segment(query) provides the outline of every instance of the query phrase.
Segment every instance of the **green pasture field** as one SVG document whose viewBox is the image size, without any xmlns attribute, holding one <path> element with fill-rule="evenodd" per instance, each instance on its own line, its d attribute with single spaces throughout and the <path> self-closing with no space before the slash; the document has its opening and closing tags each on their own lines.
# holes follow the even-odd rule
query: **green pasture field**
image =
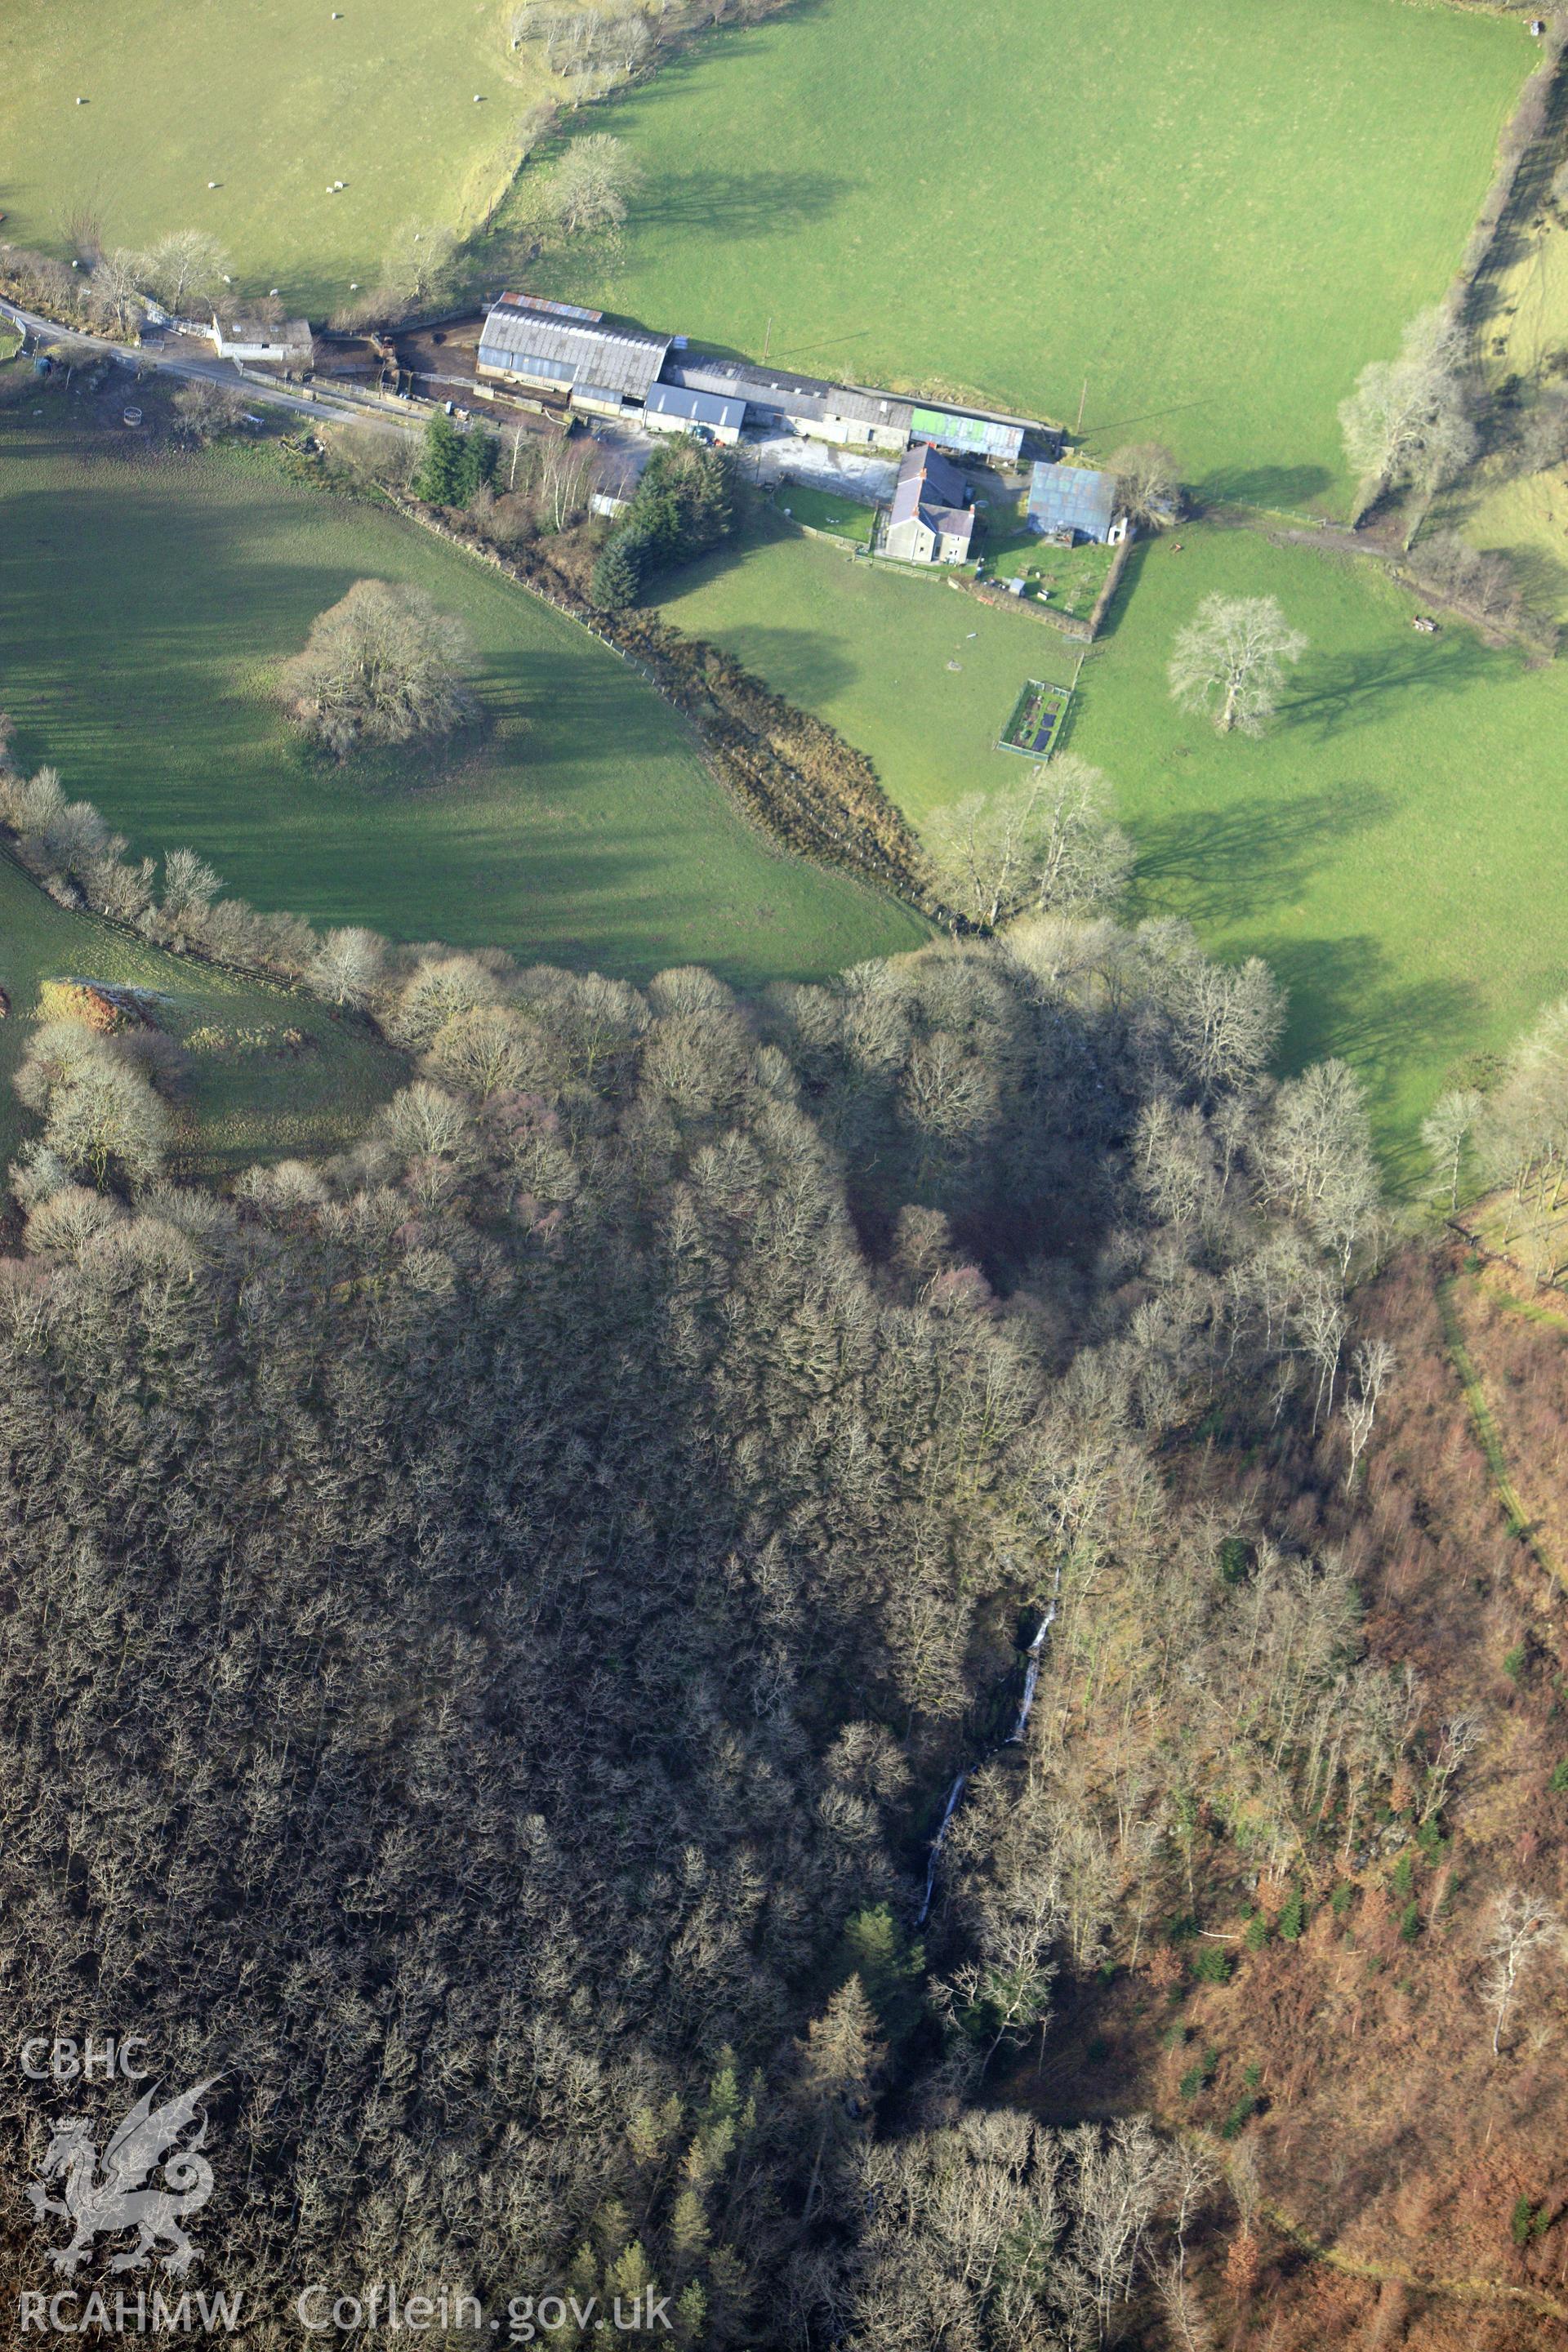
<svg viewBox="0 0 1568 2352">
<path fill-rule="evenodd" d="M 1504 1048 L 1546 1001 L 1568 990 L 1568 908 L 1562 888 L 1568 817 L 1556 762 L 1544 753 L 1568 733 L 1568 674 L 1488 646 L 1463 626 L 1424 637 L 1410 627 L 1415 603 L 1373 567 L 1268 541 L 1250 531 L 1184 530 L 1136 551 L 1109 636 L 1089 659 L 1077 698 L 1072 745 L 1111 774 L 1138 849 L 1138 911 L 1184 914 L 1226 958 L 1262 954 L 1291 994 L 1287 1064 L 1338 1053 L 1368 1080 L 1381 1138 L 1404 1178 L 1417 1173 L 1416 1129 L 1438 1091 L 1462 1076 L 1467 1057 Z M 1274 595 L 1310 643 L 1270 731 L 1260 740 L 1221 737 L 1171 702 L 1164 671 L 1173 636 L 1207 592 Z"/>
<path fill-rule="evenodd" d="M 11 1157 L 31 1124 L 11 1089 L 43 981 L 70 977 L 155 992 L 160 1026 L 183 1042 L 196 1038 L 176 1118 L 176 1151 L 186 1165 L 210 1173 L 265 1159 L 327 1152 L 348 1146 L 373 1108 L 408 1078 L 408 1066 L 352 1019 L 339 1020 L 323 1003 L 163 952 L 99 919 L 59 908 L 7 860 L 0 859 L 0 981 L 10 1007 L 0 1025 L 0 1167 Z M 280 1040 L 285 1028 L 305 1033 L 306 1050 L 289 1053 Z"/>
<path fill-rule="evenodd" d="M 1568 841 L 1568 803 L 1545 747 L 1568 739 L 1568 675 L 1488 647 L 1463 627 L 1426 638 L 1410 629 L 1413 603 L 1375 570 L 1243 531 L 1190 528 L 1137 549 L 1105 635 L 1085 661 L 1062 740 L 1108 772 L 1139 851 L 1135 912 L 1182 915 L 1225 957 L 1263 954 L 1291 993 L 1286 1064 L 1340 1053 L 1368 1080 L 1381 1138 L 1399 1175 L 1413 1178 L 1419 1119 L 1469 1055 L 1504 1047 L 1545 1000 L 1568 990 L 1568 915 L 1561 883 Z M 1016 782 L 1023 763 L 992 749 L 1026 679 L 1070 680 L 1077 650 L 1026 615 L 990 611 L 938 585 L 849 562 L 815 541 L 779 538 L 698 567 L 663 600 L 668 617 L 724 645 L 780 690 L 826 716 L 874 760 L 886 786 L 918 823 L 966 792 Z M 1225 739 L 1171 703 L 1164 671 L 1175 632 L 1212 590 L 1276 594 L 1311 646 L 1265 740 Z"/>
<path fill-rule="evenodd" d="M 1454 8 L 1361 0 L 1150 0 L 1110 13 L 1094 0 L 954 9 L 951 0 L 808 0 L 763 26 L 717 33 L 595 121 L 626 140 L 647 173 L 619 255 L 561 254 L 539 282 L 670 330 L 838 379 L 986 396 L 994 405 L 1074 422 L 1085 380 L 1090 449 L 1149 436 L 1166 440 L 1205 490 L 1283 507 L 1344 494 L 1335 409 L 1366 359 L 1393 353 L 1408 316 L 1443 293 L 1489 179 L 1498 134 L 1539 54 L 1521 23 Z"/>
<path fill-rule="evenodd" d="M 1017 780 L 1019 761 L 994 748 L 1027 679 L 1070 684 L 1081 648 L 1026 613 L 995 609 L 948 587 L 944 572 L 860 562 L 766 517 L 739 556 L 723 551 L 672 576 L 663 586 L 659 608 L 677 626 L 721 644 L 784 696 L 819 714 L 874 760 L 886 789 L 918 823 L 932 809 L 972 790 L 991 791 Z"/>
<path fill-rule="evenodd" d="M 92 799 L 142 855 L 189 844 L 256 906 L 293 909 L 320 923 L 363 922 L 399 939 L 504 947 L 521 956 L 639 978 L 674 963 L 702 961 L 739 984 L 819 973 L 919 942 L 925 928 L 912 913 L 847 878 L 775 852 L 734 809 L 698 754 L 682 719 L 615 656 L 565 618 L 386 511 L 288 483 L 268 451 L 237 449 L 197 458 L 150 454 L 122 433 L 88 436 L 57 392 L 37 418 L 16 407 L 0 416 L 0 674 L 22 761 L 53 762 L 72 793 Z M 477 651 L 483 727 L 448 756 L 336 765 L 302 745 L 285 724 L 276 695 L 277 664 L 301 646 L 313 618 L 366 575 L 415 583 L 468 625 Z"/>
<path fill-rule="evenodd" d="M 7 0 L 0 18 L 0 236 L 62 251 L 64 213 L 86 203 L 100 213 L 106 243 L 141 248 L 172 229 L 208 229 L 226 247 L 245 291 L 280 290 L 318 320 L 347 298 L 350 281 L 372 282 L 391 233 L 410 219 L 466 226 L 495 199 L 502 167 L 498 159 L 511 119 L 536 91 L 519 87 L 498 0 L 344 0 L 337 22 L 326 0 Z"/>
</svg>

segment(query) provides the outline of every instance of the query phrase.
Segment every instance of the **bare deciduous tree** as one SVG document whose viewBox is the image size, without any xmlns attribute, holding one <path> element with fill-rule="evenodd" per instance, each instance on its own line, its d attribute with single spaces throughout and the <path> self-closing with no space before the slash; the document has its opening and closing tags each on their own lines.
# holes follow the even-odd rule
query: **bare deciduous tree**
<svg viewBox="0 0 1568 2352">
<path fill-rule="evenodd" d="M 574 436 L 552 436 L 537 445 L 535 504 L 541 527 L 555 532 L 565 530 L 586 511 L 597 471 L 599 453 L 592 440 Z"/>
<path fill-rule="evenodd" d="M 1382 1393 L 1395 1367 L 1394 1350 L 1385 1339 L 1377 1338 L 1355 1349 L 1352 1356 L 1352 1383 L 1342 1402 L 1349 1443 L 1349 1460 L 1345 1482 L 1347 1493 L 1352 1487 L 1358 1464 L 1371 1437 Z"/>
<path fill-rule="evenodd" d="M 1108 2131 L 1085 2124 L 1064 2136 L 1075 2165 L 1071 2193 L 1076 2213 L 1072 2247 L 1090 2280 L 1103 2335 L 1109 2331 L 1112 2311 L 1132 2290 L 1145 2241 L 1173 2184 L 1170 2153 L 1143 2116 L 1113 2124 Z"/>
<path fill-rule="evenodd" d="M 641 169 L 623 142 L 605 132 L 573 141 L 551 174 L 544 193 L 551 215 L 566 235 L 602 233 L 618 228 L 626 217 L 628 201 L 641 183 Z"/>
<path fill-rule="evenodd" d="M 933 850 L 942 881 L 969 920 L 987 928 L 1026 910 L 1083 914 L 1119 897 L 1132 865 L 1129 838 L 1111 820 L 1112 793 L 1105 775 L 1072 753 L 1062 753 L 1026 782 L 990 794 L 969 794 L 931 825 Z"/>
<path fill-rule="evenodd" d="M 1156 529 L 1180 516 L 1182 491 L 1175 457 L 1167 447 L 1153 442 L 1129 445 L 1117 450 L 1106 462 L 1106 469 L 1116 478 L 1119 504 L 1141 526 Z"/>
<path fill-rule="evenodd" d="M 1178 634 L 1168 667 L 1172 694 L 1184 708 L 1211 716 L 1217 731 L 1259 735 L 1279 703 L 1287 666 L 1298 662 L 1307 648 L 1307 637 L 1289 625 L 1276 597 L 1236 598 L 1215 593 L 1205 599 L 1194 620 Z"/>
<path fill-rule="evenodd" d="M 224 249 L 212 236 L 190 228 L 167 234 L 143 257 L 145 285 L 173 313 L 183 313 L 188 303 L 205 304 L 220 301 L 227 280 L 228 260 Z"/>
<path fill-rule="evenodd" d="M 1494 2055 L 1500 2053 L 1500 2035 L 1521 1981 L 1551 1948 L 1561 1943 L 1563 1929 L 1559 1913 L 1545 1897 L 1514 1886 L 1500 1893 L 1490 1906 L 1483 1931 L 1481 1948 L 1484 1963 L 1480 1994 L 1493 2024 L 1491 2045 Z"/>
<path fill-rule="evenodd" d="M 141 289 L 142 263 L 141 256 L 121 247 L 100 255 L 92 269 L 91 288 L 122 334 L 130 332 L 146 315 Z"/>
<path fill-rule="evenodd" d="M 1347 457 L 1362 480 L 1353 516 L 1357 519 L 1386 490 L 1413 485 L 1424 493 L 1421 513 L 1439 487 L 1455 478 L 1475 453 L 1475 434 L 1468 418 L 1463 375 L 1465 343 L 1462 330 L 1441 310 L 1421 313 L 1406 330 L 1399 359 L 1372 362 L 1361 372 L 1354 393 L 1341 404 L 1340 418 Z"/>
<path fill-rule="evenodd" d="M 100 1035 L 78 1021 L 61 1020 L 42 1024 L 35 1032 L 13 1084 L 26 1106 L 45 1115 L 44 1148 L 66 1171 L 89 1178 L 100 1189 L 111 1182 L 139 1187 L 158 1174 L 169 1138 L 169 1118 L 144 1075 L 128 1061 L 116 1038 Z"/>
<path fill-rule="evenodd" d="M 313 625 L 305 651 L 286 666 L 282 683 L 290 714 L 304 731 L 342 758 L 362 744 L 395 745 L 451 730 L 472 715 L 476 702 L 461 680 L 471 656 L 467 634 L 459 621 L 439 614 L 423 591 L 374 580 L 360 581 Z"/>
<path fill-rule="evenodd" d="M 345 927 L 329 930 L 310 968 L 309 979 L 319 992 L 339 1004 L 365 1004 L 374 993 L 384 970 L 386 954 L 385 942 L 374 932 L 360 927 Z"/>
<path fill-rule="evenodd" d="M 1421 1127 L 1422 1140 L 1434 1163 L 1434 1189 L 1447 1193 L 1450 1212 L 1457 1209 L 1461 1170 L 1465 1155 L 1485 1107 L 1481 1096 L 1473 1089 L 1457 1089 L 1441 1095 Z"/>
<path fill-rule="evenodd" d="M 172 405 L 179 430 L 184 437 L 202 447 L 238 425 L 245 414 L 243 398 L 226 386 L 199 377 L 183 383 L 174 394 Z"/>
<path fill-rule="evenodd" d="M 1436 1818 L 1442 1811 L 1451 1782 L 1461 1766 L 1480 1744 L 1486 1726 L 1479 1715 L 1461 1713 L 1442 1724 L 1427 1770 L 1426 1790 L 1420 1814 L 1422 1824 Z"/>
</svg>

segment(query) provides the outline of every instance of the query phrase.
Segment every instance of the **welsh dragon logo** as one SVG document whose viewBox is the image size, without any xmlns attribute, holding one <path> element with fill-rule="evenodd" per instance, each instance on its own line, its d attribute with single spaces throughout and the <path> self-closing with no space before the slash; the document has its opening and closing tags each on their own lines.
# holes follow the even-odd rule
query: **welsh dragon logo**
<svg viewBox="0 0 1568 2352">
<path fill-rule="evenodd" d="M 181 2147 L 178 2137 L 198 2114 L 201 2100 L 219 2078 L 215 2076 L 153 2111 L 152 2090 L 140 2099 L 116 2128 L 99 2158 L 92 2125 L 83 2117 L 61 2118 L 56 2126 L 37 2178 L 26 2189 L 37 2219 L 58 2215 L 75 2226 L 69 2243 L 49 2251 L 49 2260 L 61 2273 L 73 2277 L 98 2237 L 135 2230 L 138 2242 L 114 2256 L 109 2268 L 115 2273 L 144 2268 L 156 2251 L 166 2272 L 180 2276 L 199 2254 L 180 2223 L 207 2202 L 215 2184 L 211 2167 L 201 2154 L 208 2128 L 204 2110 L 196 2134 Z M 163 2186 L 145 2185 L 161 2164 Z M 50 2197 L 47 2184 L 62 2181 L 60 2195 Z"/>
</svg>

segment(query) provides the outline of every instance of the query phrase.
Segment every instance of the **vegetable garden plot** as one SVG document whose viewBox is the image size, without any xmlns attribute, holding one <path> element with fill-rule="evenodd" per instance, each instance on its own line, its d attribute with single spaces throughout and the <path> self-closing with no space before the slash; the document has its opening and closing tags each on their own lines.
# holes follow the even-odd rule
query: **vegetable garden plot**
<svg viewBox="0 0 1568 2352">
<path fill-rule="evenodd" d="M 997 747 L 1042 761 L 1048 760 L 1071 697 L 1072 688 L 1053 686 L 1038 681 L 1028 681 L 1021 692 L 1007 726 L 1000 739 Z"/>
</svg>

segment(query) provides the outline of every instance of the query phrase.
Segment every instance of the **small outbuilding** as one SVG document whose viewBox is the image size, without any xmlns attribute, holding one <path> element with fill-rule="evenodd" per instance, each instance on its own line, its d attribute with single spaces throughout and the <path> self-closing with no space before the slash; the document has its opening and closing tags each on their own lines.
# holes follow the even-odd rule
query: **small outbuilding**
<svg viewBox="0 0 1568 2352">
<path fill-rule="evenodd" d="M 690 390 L 660 382 L 652 387 L 645 403 L 644 422 L 649 432 L 698 434 L 731 446 L 739 442 L 746 413 L 745 400 Z"/>
<path fill-rule="evenodd" d="M 930 444 L 912 446 L 900 465 L 883 547 L 886 555 L 907 562 L 961 564 L 969 559 L 975 520 L 963 476 Z"/>
<path fill-rule="evenodd" d="M 1116 477 L 1098 470 L 1058 463 L 1037 463 L 1033 467 L 1026 514 L 1028 528 L 1043 536 L 1058 538 L 1069 545 L 1081 539 L 1114 545 L 1128 536 L 1128 520 L 1116 511 Z"/>
<path fill-rule="evenodd" d="M 217 356 L 246 364 L 266 365 L 298 371 L 310 367 L 313 358 L 313 340 L 308 321 L 301 319 L 276 323 L 238 315 L 226 324 L 215 316 L 211 331 Z"/>
</svg>

